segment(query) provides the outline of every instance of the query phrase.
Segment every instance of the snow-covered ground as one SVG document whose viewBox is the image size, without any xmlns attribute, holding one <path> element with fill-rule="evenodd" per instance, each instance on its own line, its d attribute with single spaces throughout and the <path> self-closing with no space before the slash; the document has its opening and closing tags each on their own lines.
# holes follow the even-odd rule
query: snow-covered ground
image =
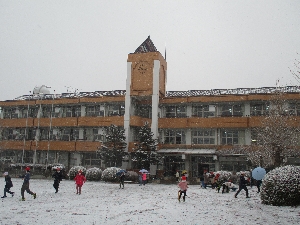
<svg viewBox="0 0 300 225">
<path fill-rule="evenodd" d="M 21 201 L 20 189 L 22 184 L 22 179 L 12 178 L 14 186 L 11 190 L 17 192 L 13 198 L 9 193 L 7 198 L 1 199 L 0 215 L 0 224 L 40 224 L 44 225 L 51 224 L 82 224 L 86 225 L 95 224 L 170 224 L 208 224 L 212 225 L 219 224 L 225 225 L 234 224 L 273 224 L 300 224 L 300 207 L 280 207 L 261 205 L 259 196 L 256 192 L 256 187 L 249 188 L 251 198 L 246 199 L 244 190 L 239 194 L 238 198 L 234 198 L 234 192 L 224 194 L 218 193 L 212 189 L 201 189 L 199 185 L 190 185 L 188 190 L 186 202 L 178 202 L 177 197 L 178 185 L 148 184 L 141 186 L 134 184 L 125 184 L 125 189 L 119 189 L 119 185 L 110 183 L 100 182 L 93 182 L 87 181 L 83 186 L 81 195 L 76 195 L 74 182 L 67 180 L 61 181 L 59 193 L 55 194 L 52 180 L 31 179 L 30 189 L 38 194 L 36 200 L 30 195 L 25 193 L 26 201 Z M 4 177 L 2 182 L 0 182 L 0 190 L 4 189 Z"/>
</svg>

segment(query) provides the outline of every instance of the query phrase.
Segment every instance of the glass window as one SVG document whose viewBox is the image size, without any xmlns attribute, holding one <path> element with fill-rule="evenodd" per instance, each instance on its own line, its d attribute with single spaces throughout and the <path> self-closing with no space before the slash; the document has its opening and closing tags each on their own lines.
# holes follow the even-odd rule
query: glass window
<svg viewBox="0 0 300 225">
<path fill-rule="evenodd" d="M 137 106 L 136 115 L 139 116 L 146 118 L 152 118 L 152 113 L 151 106 L 145 105 L 140 105 L 142 106 Z"/>
<path fill-rule="evenodd" d="M 187 116 L 186 107 L 187 106 L 166 106 L 166 118 L 183 118 Z"/>
<path fill-rule="evenodd" d="M 86 109 L 86 116 L 93 117 L 95 116 L 95 106 L 87 106 Z"/>
<path fill-rule="evenodd" d="M 166 130 L 164 134 L 164 144 L 184 144 L 186 143 L 186 139 L 185 132 L 182 130 Z"/>
<path fill-rule="evenodd" d="M 243 106 L 240 104 L 227 104 L 225 105 L 221 105 L 220 108 L 220 115 L 225 117 L 228 116 L 243 116 L 243 111 L 244 113 Z"/>
<path fill-rule="evenodd" d="M 240 130 L 228 130 L 222 129 L 221 132 L 221 144 L 228 145 L 244 145 L 245 143 L 245 132 Z"/>
<path fill-rule="evenodd" d="M 42 128 L 44 129 L 40 129 L 40 140 L 48 140 L 49 133 L 49 129 L 47 128 Z"/>
<path fill-rule="evenodd" d="M 202 129 L 200 130 L 196 130 L 192 131 L 192 144 L 215 144 L 215 130 L 207 129 Z"/>
<path fill-rule="evenodd" d="M 85 166 L 96 166 L 101 167 L 101 161 L 97 155 L 96 153 L 83 153 L 83 161 Z"/>
<path fill-rule="evenodd" d="M 104 107 L 100 105 L 95 105 L 97 106 L 87 106 L 86 109 L 86 116 L 97 117 L 103 117 L 105 113 L 104 112 Z"/>
<path fill-rule="evenodd" d="M 289 102 L 288 112 L 289 110 L 289 115 L 298 116 L 300 116 L 300 104 L 296 102 L 291 102 L 290 104 Z"/>
<path fill-rule="evenodd" d="M 179 156 L 166 156 L 164 157 L 164 161 L 165 169 L 164 167 L 165 172 L 164 176 L 170 176 L 175 177 L 173 176 L 177 173 L 175 172 L 178 171 L 180 175 L 181 173 L 185 168 L 184 158 L 183 160 L 181 155 Z"/>
<path fill-rule="evenodd" d="M 44 118 L 50 118 L 51 110 L 51 106 L 43 106 L 42 109 L 41 117 Z"/>
<path fill-rule="evenodd" d="M 257 116 L 268 115 L 269 109 L 269 103 L 265 102 L 251 102 L 250 105 L 250 115 L 253 116 Z"/>
<path fill-rule="evenodd" d="M 215 115 L 216 107 L 213 105 L 194 105 L 192 108 L 192 116 L 197 117 L 201 117 L 206 118 L 211 117 L 215 117 Z"/>
<path fill-rule="evenodd" d="M 121 105 L 115 104 L 117 105 L 110 105 L 108 108 L 108 116 L 123 116 L 125 113 L 125 105 Z"/>
</svg>

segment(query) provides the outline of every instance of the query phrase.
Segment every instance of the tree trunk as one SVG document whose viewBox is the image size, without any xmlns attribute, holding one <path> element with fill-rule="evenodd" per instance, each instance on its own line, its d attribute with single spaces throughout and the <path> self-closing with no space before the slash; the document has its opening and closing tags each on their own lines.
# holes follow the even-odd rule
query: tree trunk
<svg viewBox="0 0 300 225">
<path fill-rule="evenodd" d="M 280 167 L 282 162 L 281 158 L 281 154 L 282 150 L 281 147 L 276 146 L 274 150 L 275 150 L 274 153 L 275 151 L 274 162 L 274 167 L 277 168 L 275 167 Z"/>
</svg>

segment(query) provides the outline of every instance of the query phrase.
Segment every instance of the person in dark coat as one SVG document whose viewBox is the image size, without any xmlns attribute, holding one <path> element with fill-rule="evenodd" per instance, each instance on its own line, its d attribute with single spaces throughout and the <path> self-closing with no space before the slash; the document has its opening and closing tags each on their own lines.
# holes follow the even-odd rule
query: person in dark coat
<svg viewBox="0 0 300 225">
<path fill-rule="evenodd" d="M 26 174 L 23 176 L 22 176 L 24 179 L 23 186 L 22 184 L 21 191 L 22 201 L 25 201 L 24 193 L 25 191 L 29 194 L 33 195 L 34 199 L 36 198 L 36 193 L 32 192 L 29 187 L 30 175 L 30 167 L 26 167 L 25 170 L 26 170 Z"/>
<path fill-rule="evenodd" d="M 240 177 L 239 188 L 236 194 L 235 193 L 235 198 L 237 198 L 237 196 L 242 189 L 244 189 L 246 192 L 246 198 L 250 198 L 248 192 L 248 188 L 247 190 L 246 184 L 247 182 L 244 176 L 246 174 L 242 173 L 241 173 Z"/>
<path fill-rule="evenodd" d="M 123 186 L 122 189 L 124 189 L 124 182 L 125 178 L 125 174 L 123 171 L 120 175 L 119 180 L 120 178 L 120 189 L 122 185 Z"/>
<path fill-rule="evenodd" d="M 52 178 L 54 178 L 54 182 L 53 187 L 54 187 L 56 191 L 55 193 L 59 192 L 58 191 L 59 186 L 60 182 L 61 180 L 62 182 L 62 174 L 59 167 L 55 170 L 57 171 L 52 175 Z"/>
<path fill-rule="evenodd" d="M 258 190 L 257 193 L 260 193 L 260 187 L 262 183 L 262 180 L 256 180 L 256 185 Z"/>
<path fill-rule="evenodd" d="M 13 182 L 12 184 L 11 178 L 8 174 L 8 172 L 6 172 L 2 175 L 5 177 L 5 184 L 6 182 L 4 189 L 4 196 L 0 197 L 2 198 L 6 198 L 7 197 L 6 194 L 7 193 L 11 194 L 13 198 L 14 194 L 14 192 L 12 192 L 11 193 L 10 188 L 13 187 Z"/>
</svg>

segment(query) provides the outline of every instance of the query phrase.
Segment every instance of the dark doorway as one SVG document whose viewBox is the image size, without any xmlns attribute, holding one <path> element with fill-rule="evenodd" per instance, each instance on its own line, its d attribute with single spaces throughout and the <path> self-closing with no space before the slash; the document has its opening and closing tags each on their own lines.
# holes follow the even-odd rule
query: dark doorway
<svg viewBox="0 0 300 225">
<path fill-rule="evenodd" d="M 199 163 L 198 166 L 198 177 L 202 176 L 204 172 L 205 171 L 209 172 L 209 164 L 203 164 Z"/>
</svg>

